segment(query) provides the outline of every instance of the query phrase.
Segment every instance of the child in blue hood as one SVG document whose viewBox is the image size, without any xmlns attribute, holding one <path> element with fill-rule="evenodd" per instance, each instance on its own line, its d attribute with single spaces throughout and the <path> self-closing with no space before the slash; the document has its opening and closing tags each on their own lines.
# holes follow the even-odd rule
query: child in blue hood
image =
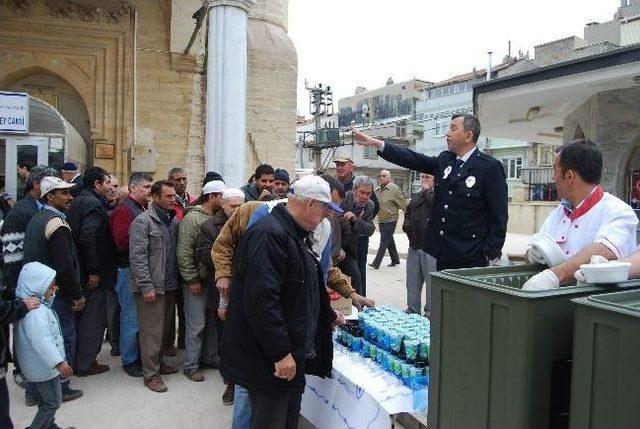
<svg viewBox="0 0 640 429">
<path fill-rule="evenodd" d="M 31 262 L 24 265 L 19 276 L 15 295 L 21 299 L 34 295 L 44 303 L 36 310 L 30 312 L 22 319 L 15 324 L 16 346 L 23 374 L 28 381 L 34 383 L 39 396 L 38 411 L 30 427 L 32 429 L 41 429 L 60 428 L 54 423 L 56 410 L 60 407 L 62 400 L 61 379 L 70 377 L 74 372 L 65 360 L 64 343 L 57 315 L 50 308 L 57 288 L 55 281 L 56 272 L 44 264 L 37 262 Z"/>
</svg>

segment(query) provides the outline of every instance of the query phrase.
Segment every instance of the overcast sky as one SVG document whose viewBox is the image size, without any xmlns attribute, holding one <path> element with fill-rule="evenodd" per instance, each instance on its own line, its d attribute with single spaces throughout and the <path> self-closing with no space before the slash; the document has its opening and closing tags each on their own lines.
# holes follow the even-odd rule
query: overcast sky
<svg viewBox="0 0 640 429">
<path fill-rule="evenodd" d="M 533 46 L 572 35 L 583 36 L 584 25 L 589 22 L 602 22 L 611 20 L 620 3 L 618 0 L 341 0 L 289 0 L 289 34 L 295 45 L 298 57 L 298 114 L 309 115 L 308 93 L 304 88 L 305 78 L 310 84 L 323 83 L 333 87 L 335 101 L 352 94 L 358 85 L 373 89 L 384 85 L 390 76 L 397 82 L 414 78 L 436 82 L 478 68 L 487 67 L 487 51 L 494 51 L 494 65 L 507 54 L 508 40 L 512 41 L 512 55 L 529 50 L 533 58 Z"/>
</svg>

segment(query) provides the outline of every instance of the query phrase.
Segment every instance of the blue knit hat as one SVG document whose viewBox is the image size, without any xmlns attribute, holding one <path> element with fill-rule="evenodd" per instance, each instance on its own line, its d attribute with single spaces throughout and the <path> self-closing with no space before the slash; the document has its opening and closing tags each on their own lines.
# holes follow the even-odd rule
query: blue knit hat
<svg viewBox="0 0 640 429">
<path fill-rule="evenodd" d="M 274 172 L 274 180 L 284 181 L 285 182 L 290 183 L 290 178 L 288 173 L 286 170 L 277 168 Z"/>
<path fill-rule="evenodd" d="M 65 162 L 63 165 L 61 170 L 66 171 L 77 171 L 78 169 L 76 164 L 72 162 Z"/>
</svg>

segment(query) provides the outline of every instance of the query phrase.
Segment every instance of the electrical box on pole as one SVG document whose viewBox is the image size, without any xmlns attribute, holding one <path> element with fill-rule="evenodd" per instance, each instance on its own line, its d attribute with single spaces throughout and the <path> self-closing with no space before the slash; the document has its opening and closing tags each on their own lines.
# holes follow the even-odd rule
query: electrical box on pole
<svg viewBox="0 0 640 429">
<path fill-rule="evenodd" d="M 310 111 L 314 118 L 314 131 L 304 131 L 300 140 L 302 147 L 312 150 L 315 167 L 316 170 L 322 170 L 322 150 L 334 148 L 348 144 L 354 144 L 344 142 L 339 128 L 335 127 L 322 127 L 321 123 L 322 117 L 327 117 L 333 115 L 334 111 L 333 102 L 333 94 L 329 85 L 325 86 L 320 83 L 314 87 L 310 87 L 305 83 L 305 88 L 309 91 Z M 307 137 L 314 137 L 308 140 Z"/>
</svg>

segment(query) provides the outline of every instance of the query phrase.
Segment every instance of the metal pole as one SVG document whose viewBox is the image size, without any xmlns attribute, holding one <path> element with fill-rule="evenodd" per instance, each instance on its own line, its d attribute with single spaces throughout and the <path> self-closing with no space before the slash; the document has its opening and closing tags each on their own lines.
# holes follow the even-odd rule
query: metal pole
<svg viewBox="0 0 640 429">
<path fill-rule="evenodd" d="M 322 98 L 323 90 L 319 89 L 317 93 L 314 101 L 315 105 L 315 117 L 314 115 L 315 123 L 315 140 L 316 146 L 314 149 L 314 160 L 316 172 L 322 168 L 321 153 L 321 149 L 317 146 L 318 144 L 319 131 L 321 127 L 320 123 L 322 114 L 321 109 Z"/>
</svg>

